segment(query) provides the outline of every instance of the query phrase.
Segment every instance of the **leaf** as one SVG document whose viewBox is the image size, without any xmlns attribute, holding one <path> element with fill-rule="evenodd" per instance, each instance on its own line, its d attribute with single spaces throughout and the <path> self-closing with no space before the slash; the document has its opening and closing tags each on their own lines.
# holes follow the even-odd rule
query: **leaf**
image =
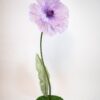
<svg viewBox="0 0 100 100">
<path fill-rule="evenodd" d="M 52 95 L 51 98 L 51 100 L 64 100 L 62 98 L 58 96 Z M 49 96 L 41 96 L 36 99 L 37 100 L 49 100 Z"/>
<path fill-rule="evenodd" d="M 44 96 L 47 96 L 48 94 L 48 83 L 47 76 L 45 75 L 47 75 L 44 68 L 42 61 L 38 54 L 36 56 L 36 68 L 38 72 L 38 78 L 39 76 L 41 90 Z"/>
</svg>

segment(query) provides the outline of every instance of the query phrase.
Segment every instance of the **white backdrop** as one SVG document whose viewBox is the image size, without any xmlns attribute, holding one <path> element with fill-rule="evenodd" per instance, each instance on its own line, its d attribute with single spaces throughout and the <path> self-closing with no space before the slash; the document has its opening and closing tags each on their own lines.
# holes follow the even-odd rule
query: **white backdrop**
<svg viewBox="0 0 100 100">
<path fill-rule="evenodd" d="M 44 36 L 44 43 L 43 47 L 44 51 L 44 58 L 47 66 L 51 75 L 52 87 L 53 94 L 60 95 L 66 100 L 100 100 L 100 18 L 100 0 L 61 0 L 68 6 L 70 15 L 69 23 L 69 27 L 65 33 L 54 36 L 55 37 Z M 35 100 L 37 96 L 41 95 L 40 89 L 38 84 L 37 73 L 35 67 L 35 61 L 34 63 L 35 54 L 39 52 L 39 42 L 40 32 L 35 24 L 30 22 L 29 17 L 29 5 L 36 0 L 0 0 L 0 100 Z"/>
</svg>

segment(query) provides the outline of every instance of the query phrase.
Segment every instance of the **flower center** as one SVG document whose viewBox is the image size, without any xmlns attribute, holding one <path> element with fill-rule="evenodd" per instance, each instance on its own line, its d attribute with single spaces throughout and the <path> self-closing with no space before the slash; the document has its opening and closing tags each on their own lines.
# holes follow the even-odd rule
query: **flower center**
<svg viewBox="0 0 100 100">
<path fill-rule="evenodd" d="M 49 10 L 46 12 L 46 16 L 49 18 L 53 17 L 54 15 L 54 11 L 53 10 Z"/>
</svg>

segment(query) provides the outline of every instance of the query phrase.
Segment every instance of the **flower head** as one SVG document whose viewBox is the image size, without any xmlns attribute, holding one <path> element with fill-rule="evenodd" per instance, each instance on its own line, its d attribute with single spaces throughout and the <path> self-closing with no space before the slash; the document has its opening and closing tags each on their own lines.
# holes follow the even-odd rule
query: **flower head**
<svg viewBox="0 0 100 100">
<path fill-rule="evenodd" d="M 51 34 L 51 35 L 56 33 L 60 33 L 64 31 L 68 25 L 68 9 L 64 4 L 59 1 L 61 0 L 37 0 L 37 4 L 35 3 L 32 4 L 30 8 L 30 13 L 32 21 L 36 22 L 36 23 L 41 31 L 42 32 L 46 33 L 47 34 Z"/>
</svg>

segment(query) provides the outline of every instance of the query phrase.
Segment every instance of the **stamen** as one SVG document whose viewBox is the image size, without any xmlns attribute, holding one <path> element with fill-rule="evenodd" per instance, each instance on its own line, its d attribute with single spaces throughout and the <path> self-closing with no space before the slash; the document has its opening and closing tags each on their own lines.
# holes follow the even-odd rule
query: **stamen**
<svg viewBox="0 0 100 100">
<path fill-rule="evenodd" d="M 46 16 L 50 18 L 54 16 L 54 11 L 53 10 L 49 10 L 46 12 Z"/>
</svg>

